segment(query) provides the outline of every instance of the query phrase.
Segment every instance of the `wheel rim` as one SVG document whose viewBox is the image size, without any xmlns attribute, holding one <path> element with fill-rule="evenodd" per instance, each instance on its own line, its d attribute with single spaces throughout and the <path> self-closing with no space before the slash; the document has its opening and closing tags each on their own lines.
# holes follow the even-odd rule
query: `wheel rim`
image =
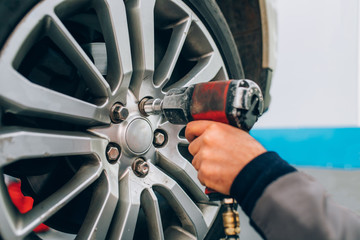
<svg viewBox="0 0 360 240">
<path fill-rule="evenodd" d="M 123 2 L 118 0 L 78 1 L 55 0 L 41 2 L 31 10 L 10 36 L 1 53 L 0 69 L 2 73 L 0 95 L 3 110 L 0 115 L 3 119 L 0 131 L 0 168 L 3 175 L 19 167 L 18 163 L 24 164 L 19 171 L 32 184 L 26 164 L 44 166 L 46 161 L 66 161 L 72 163 L 67 165 L 74 173 L 48 196 L 40 198 L 30 212 L 22 215 L 15 210 L 6 191 L 5 182 L 1 180 L 0 212 L 0 231 L 5 239 L 23 238 L 29 234 L 37 225 L 50 219 L 76 197 L 91 187 L 91 200 L 86 208 L 86 216 L 80 228 L 75 230 L 78 237 L 101 239 L 107 237 L 121 239 L 131 239 L 136 235 L 138 216 L 142 212 L 146 222 L 149 239 L 179 238 L 190 239 L 205 237 L 220 207 L 209 202 L 190 162 L 191 158 L 186 150 L 188 143 L 183 135 L 183 126 L 172 125 L 159 116 L 142 117 L 136 104 L 144 97 L 163 97 L 168 89 L 211 80 L 228 79 L 225 66 L 215 43 L 204 25 L 186 4 L 177 0 L 136 0 Z M 45 83 L 36 80 L 43 72 L 23 70 L 23 66 L 30 64 L 27 58 L 34 47 L 44 37 L 63 60 L 65 66 L 71 65 L 77 71 L 70 71 L 67 66 L 61 69 L 76 75 L 79 85 L 85 85 L 80 94 L 54 87 L 55 79 Z M 101 32 L 104 41 L 84 43 L 75 32 L 69 30 L 68 22 L 76 22 Z M 110 112 L 115 102 L 125 105 L 130 115 L 121 123 L 111 123 Z M 133 161 L 139 157 L 147 162 L 150 171 L 140 178 L 132 169 Z M 160 201 L 167 202 L 177 220 L 165 223 Z M 118 160 L 109 163 L 107 153 L 110 142 L 121 150 Z M 166 141 L 161 146 L 153 144 L 154 131 L 165 133 Z M 86 16 L 89 12 L 98 15 L 98 23 L 93 23 Z M 63 61 L 57 61 L 51 72 L 58 71 Z M 28 124 L 29 120 L 40 120 L 34 125 Z M 47 64 L 47 70 L 51 64 L 46 58 Z M 10 119 L 17 118 L 15 125 Z M 57 168 L 54 172 L 64 171 Z"/>
</svg>

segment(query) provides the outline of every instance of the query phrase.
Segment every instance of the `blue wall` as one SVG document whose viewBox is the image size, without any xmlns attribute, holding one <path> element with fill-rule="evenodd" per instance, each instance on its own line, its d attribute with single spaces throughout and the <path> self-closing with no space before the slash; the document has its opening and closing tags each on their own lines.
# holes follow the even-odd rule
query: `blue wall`
<svg viewBox="0 0 360 240">
<path fill-rule="evenodd" d="M 264 145 L 267 150 L 279 152 L 280 156 L 290 163 L 299 166 L 321 167 L 347 169 L 360 169 L 360 128 L 304 128 L 294 129 L 290 128 L 288 129 L 255 129 L 251 131 L 251 135 Z"/>
</svg>

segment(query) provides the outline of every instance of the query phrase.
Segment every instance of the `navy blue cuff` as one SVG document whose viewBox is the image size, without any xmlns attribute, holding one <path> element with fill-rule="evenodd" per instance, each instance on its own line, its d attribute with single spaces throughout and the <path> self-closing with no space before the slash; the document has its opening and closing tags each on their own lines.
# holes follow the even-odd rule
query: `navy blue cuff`
<svg viewBox="0 0 360 240">
<path fill-rule="evenodd" d="M 253 160 L 244 167 L 237 176 L 234 181 L 230 190 L 231 195 L 236 199 L 242 208 L 245 213 L 250 217 L 253 209 L 257 201 L 261 196 L 267 186 L 277 179 L 289 173 L 297 171 L 295 168 L 290 165 L 280 157 L 277 153 L 273 152 L 267 152 L 260 155 Z"/>
</svg>

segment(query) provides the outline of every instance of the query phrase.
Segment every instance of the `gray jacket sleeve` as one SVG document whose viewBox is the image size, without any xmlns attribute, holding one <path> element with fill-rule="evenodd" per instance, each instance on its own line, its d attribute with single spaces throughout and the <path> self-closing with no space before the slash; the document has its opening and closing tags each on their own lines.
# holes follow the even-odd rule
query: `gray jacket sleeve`
<svg viewBox="0 0 360 240">
<path fill-rule="evenodd" d="M 231 193 L 238 201 L 251 220 L 252 225 L 265 239 L 315 239 L 317 240 L 328 239 L 360 240 L 360 217 L 349 210 L 333 202 L 326 192 L 324 188 L 313 179 L 305 174 L 297 171 L 278 156 L 276 153 L 268 152 L 255 159 L 241 171 L 235 180 L 231 189 Z M 244 184 L 249 185 L 244 188 Z"/>
</svg>

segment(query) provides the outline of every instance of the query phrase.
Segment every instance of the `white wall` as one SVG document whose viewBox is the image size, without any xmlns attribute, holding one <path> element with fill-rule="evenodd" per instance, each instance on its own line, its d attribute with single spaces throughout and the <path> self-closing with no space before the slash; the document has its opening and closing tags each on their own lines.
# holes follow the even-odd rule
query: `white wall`
<svg viewBox="0 0 360 240">
<path fill-rule="evenodd" d="M 269 111 L 260 119 L 257 128 L 282 127 L 318 127 L 357 126 L 359 121 L 358 87 L 359 45 L 359 0 L 278 0 L 278 29 L 279 33 L 278 52 L 278 62 L 271 90 L 272 100 Z"/>
</svg>

